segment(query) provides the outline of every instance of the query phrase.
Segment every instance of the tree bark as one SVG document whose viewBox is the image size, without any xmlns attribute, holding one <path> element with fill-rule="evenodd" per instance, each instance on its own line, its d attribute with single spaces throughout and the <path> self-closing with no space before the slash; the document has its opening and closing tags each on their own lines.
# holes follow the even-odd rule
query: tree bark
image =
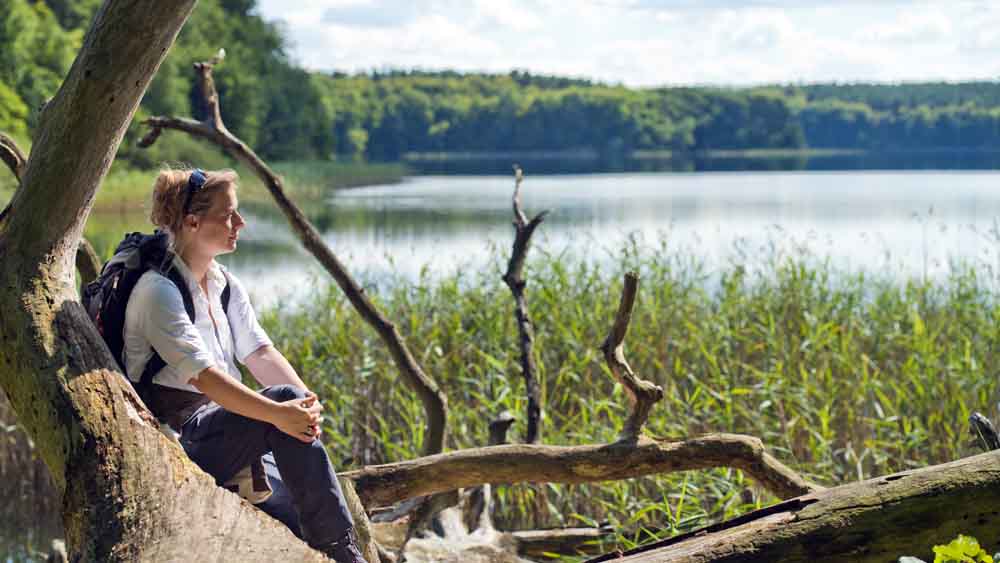
<svg viewBox="0 0 1000 563">
<path fill-rule="evenodd" d="M 893 561 L 905 554 L 932 560 L 932 546 L 948 543 L 960 533 L 976 537 L 989 552 L 996 551 L 1000 545 L 1000 452 L 994 451 L 944 464 L 872 479 L 828 489 L 789 500 L 704 529 L 625 552 L 624 557 L 612 554 L 593 559 L 589 563 L 608 561 L 638 563 L 643 562 L 705 563 L 742 562 L 881 563 Z"/>
<path fill-rule="evenodd" d="M 34 145 L 20 184 L 0 222 L 0 386 L 6 392 L 19 421 L 35 443 L 63 497 L 63 519 L 71 559 L 81 561 L 188 561 L 196 548 L 199 560 L 322 561 L 322 556 L 294 538 L 287 529 L 215 484 L 211 477 L 197 469 L 180 448 L 163 437 L 131 387 L 114 368 L 115 362 L 78 301 L 73 277 L 76 250 L 97 189 L 106 174 L 127 127 L 151 79 L 197 0 L 107 0 L 95 15 L 80 52 L 59 91 L 41 113 Z"/>
<path fill-rule="evenodd" d="M 641 438 L 636 442 L 618 442 L 606 445 L 569 446 L 507 445 L 463 450 L 396 463 L 369 467 L 343 474 L 355 481 L 357 493 L 366 507 L 384 506 L 410 498 L 488 483 L 507 484 L 526 482 L 583 483 L 624 479 L 666 472 L 723 467 L 735 467 L 741 469 L 780 498 L 788 498 L 818 490 L 818 486 L 809 483 L 764 451 L 763 445 L 758 438 L 731 434 L 714 434 L 683 441 L 663 441 Z"/>
</svg>

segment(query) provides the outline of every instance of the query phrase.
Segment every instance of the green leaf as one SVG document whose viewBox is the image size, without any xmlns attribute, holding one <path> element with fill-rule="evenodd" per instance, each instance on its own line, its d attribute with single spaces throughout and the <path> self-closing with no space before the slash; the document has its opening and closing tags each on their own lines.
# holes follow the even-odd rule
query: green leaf
<svg viewBox="0 0 1000 563">
<path fill-rule="evenodd" d="M 935 557 L 934 563 L 993 563 L 993 557 L 983 550 L 976 539 L 970 536 L 959 535 L 956 539 L 944 546 L 935 546 L 933 550 L 936 556 Z"/>
</svg>

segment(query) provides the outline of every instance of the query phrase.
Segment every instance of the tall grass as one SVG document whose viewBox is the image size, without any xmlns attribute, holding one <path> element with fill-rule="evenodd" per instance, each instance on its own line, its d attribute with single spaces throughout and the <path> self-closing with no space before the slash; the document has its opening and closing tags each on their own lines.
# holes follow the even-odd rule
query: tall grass
<svg viewBox="0 0 1000 563">
<path fill-rule="evenodd" d="M 838 271 L 823 261 L 807 257 L 773 259 L 752 270 L 738 263 L 714 272 L 689 256 L 672 253 L 665 241 L 655 248 L 624 247 L 618 267 L 574 256 L 533 254 L 528 271 L 528 302 L 536 327 L 536 350 L 544 405 L 543 443 L 580 444 L 613 441 L 628 412 L 627 399 L 606 368 L 597 349 L 613 318 L 625 269 L 639 270 L 643 281 L 626 343 L 628 358 L 636 373 L 664 387 L 665 399 L 653 410 L 646 433 L 676 440 L 710 431 L 738 432 L 760 437 L 772 453 L 819 484 L 832 485 L 957 458 L 974 452 L 966 432 L 968 415 L 975 409 L 995 416 L 1000 310 L 993 279 L 973 266 L 954 266 L 945 281 L 910 281 Z M 521 416 L 511 436 L 523 435 L 525 397 L 518 369 L 517 334 L 510 295 L 499 279 L 503 257 L 497 255 L 490 270 L 409 284 L 405 279 L 369 289 L 400 328 L 420 361 L 449 397 L 450 449 L 485 445 L 488 419 L 506 408 Z M 326 400 L 325 438 L 334 458 L 349 468 L 366 431 L 373 445 L 367 455 L 375 463 L 418 457 L 423 417 L 419 402 L 400 380 L 384 347 L 336 289 L 317 295 L 315 305 L 305 310 L 275 309 L 263 316 L 266 328 L 315 390 Z M 582 486 L 523 485 L 498 488 L 497 524 L 508 529 L 610 522 L 623 532 L 615 540 L 626 548 L 641 536 L 673 534 L 745 512 L 776 500 L 733 469 L 717 469 Z"/>
</svg>

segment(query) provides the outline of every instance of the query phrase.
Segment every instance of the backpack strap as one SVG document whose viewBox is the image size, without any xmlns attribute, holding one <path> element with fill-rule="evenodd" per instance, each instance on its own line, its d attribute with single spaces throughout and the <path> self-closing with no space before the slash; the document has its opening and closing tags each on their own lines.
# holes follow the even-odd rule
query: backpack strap
<svg viewBox="0 0 1000 563">
<path fill-rule="evenodd" d="M 225 269 L 221 269 L 222 272 L 226 280 L 226 284 L 221 294 L 221 301 L 224 314 L 228 317 L 228 307 L 230 299 L 231 293 L 231 281 L 229 275 Z"/>
<path fill-rule="evenodd" d="M 180 272 L 171 265 L 166 272 L 159 272 L 173 282 L 180 292 L 183 300 L 185 309 L 192 323 L 195 323 L 196 315 L 192 296 L 186 282 Z M 153 347 L 153 355 L 147 363 L 140 378 L 139 388 L 145 391 L 151 388 L 153 377 L 167 364 Z M 224 314 L 228 317 L 228 306 L 231 294 L 231 287 L 229 275 L 223 270 L 226 280 L 226 284 L 220 296 Z"/>
</svg>

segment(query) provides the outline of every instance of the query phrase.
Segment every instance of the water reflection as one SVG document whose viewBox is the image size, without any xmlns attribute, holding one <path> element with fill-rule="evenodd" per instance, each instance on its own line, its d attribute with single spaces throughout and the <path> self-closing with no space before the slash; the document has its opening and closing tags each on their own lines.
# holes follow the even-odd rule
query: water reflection
<svg viewBox="0 0 1000 563">
<path fill-rule="evenodd" d="M 1000 150 L 964 150 L 895 151 L 871 152 L 849 150 L 831 151 L 715 151 L 710 153 L 691 155 L 659 156 L 654 153 L 635 157 L 603 158 L 596 154 L 584 154 L 566 158 L 539 158 L 529 154 L 513 154 L 500 158 L 469 157 L 447 159 L 412 159 L 407 162 L 408 166 L 423 175 L 502 175 L 510 173 L 512 161 L 537 174 L 570 174 L 660 172 L 776 171 L 901 170 L 994 170 L 1000 168 Z"/>
<path fill-rule="evenodd" d="M 703 259 L 710 269 L 720 269 L 736 261 L 751 267 L 777 257 L 797 255 L 830 260 L 835 266 L 852 271 L 863 269 L 892 276 L 945 276 L 951 260 L 980 261 L 993 265 L 1000 246 L 993 219 L 1000 216 L 1000 192 L 994 172 L 808 172 L 604 174 L 548 176 L 533 175 L 529 169 L 524 188 L 524 206 L 529 213 L 552 210 L 536 237 L 539 252 L 569 252 L 595 260 L 609 260 L 628 240 L 644 240 L 653 248 L 664 238 L 670 251 Z M 420 176 L 396 185 L 355 189 L 336 193 L 326 206 L 315 206 L 306 213 L 351 272 L 372 284 L 398 278 L 417 280 L 426 269 L 434 276 L 492 267 L 497 254 L 504 255 L 511 241 L 511 178 L 507 176 Z M 270 206 L 245 208 L 248 226 L 243 232 L 238 252 L 221 259 L 246 282 L 259 305 L 298 301 L 328 278 L 288 230 L 284 217 Z M 127 229 L 149 229 L 139 212 L 135 217 L 92 217 L 86 234 L 99 245 L 113 245 Z"/>
</svg>

